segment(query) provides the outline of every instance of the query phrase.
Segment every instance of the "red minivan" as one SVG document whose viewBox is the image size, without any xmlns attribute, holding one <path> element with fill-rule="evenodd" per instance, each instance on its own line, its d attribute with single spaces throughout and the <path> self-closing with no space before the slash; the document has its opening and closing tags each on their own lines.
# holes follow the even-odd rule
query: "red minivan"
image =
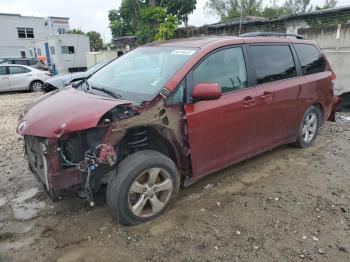
<svg viewBox="0 0 350 262">
<path fill-rule="evenodd" d="M 140 47 L 109 63 L 88 78 L 76 84 L 43 96 L 33 103 L 20 117 L 17 132 L 24 136 L 25 150 L 31 170 L 40 180 L 51 197 L 56 200 L 67 189 L 75 189 L 80 196 L 85 198 L 93 205 L 93 195 L 102 185 L 107 184 L 106 199 L 113 215 L 121 223 L 129 225 L 141 223 L 153 219 L 166 211 L 177 196 L 181 184 L 189 184 L 209 174 L 283 144 L 292 144 L 301 148 L 310 146 L 314 141 L 320 127 L 330 117 L 333 103 L 333 82 L 335 76 L 321 51 L 314 42 L 297 35 L 266 33 L 252 33 L 236 37 L 230 36 L 189 38 L 153 43 Z"/>
</svg>

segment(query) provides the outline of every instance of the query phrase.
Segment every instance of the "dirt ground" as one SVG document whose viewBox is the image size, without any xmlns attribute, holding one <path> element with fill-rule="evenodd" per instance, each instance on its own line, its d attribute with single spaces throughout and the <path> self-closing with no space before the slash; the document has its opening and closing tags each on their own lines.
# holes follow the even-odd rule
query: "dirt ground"
<svg viewBox="0 0 350 262">
<path fill-rule="evenodd" d="M 96 206 L 92 208 L 86 206 L 81 199 L 70 196 L 57 203 L 52 203 L 40 185 L 29 170 L 23 155 L 22 142 L 15 132 L 15 127 L 20 111 L 40 94 L 18 93 L 0 95 L 0 261 L 196 261 L 346 261 L 350 261 L 350 113 L 339 114 L 337 123 L 328 123 L 323 128 L 314 146 L 303 150 L 284 146 L 210 176 L 191 186 L 180 191 L 179 199 L 167 214 L 150 223 L 134 227 L 125 227 L 112 220 L 104 198 L 103 192 L 97 196 Z"/>
</svg>

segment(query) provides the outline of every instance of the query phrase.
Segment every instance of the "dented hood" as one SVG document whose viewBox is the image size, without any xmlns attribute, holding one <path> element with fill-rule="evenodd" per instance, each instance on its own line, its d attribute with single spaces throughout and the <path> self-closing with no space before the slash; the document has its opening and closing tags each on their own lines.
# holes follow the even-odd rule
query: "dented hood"
<svg viewBox="0 0 350 262">
<path fill-rule="evenodd" d="M 27 108 L 20 118 L 17 128 L 17 132 L 22 135 L 28 135 L 52 138 L 56 138 L 64 134 L 94 127 L 97 125 L 100 119 L 106 112 L 119 105 L 132 103 L 129 101 L 112 99 L 87 93 L 70 87 L 68 87 L 61 90 L 46 95 L 40 98 Z"/>
</svg>

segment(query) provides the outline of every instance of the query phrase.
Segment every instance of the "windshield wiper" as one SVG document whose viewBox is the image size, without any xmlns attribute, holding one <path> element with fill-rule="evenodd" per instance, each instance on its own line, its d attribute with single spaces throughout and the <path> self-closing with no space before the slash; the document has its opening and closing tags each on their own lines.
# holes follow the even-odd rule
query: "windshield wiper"
<svg viewBox="0 0 350 262">
<path fill-rule="evenodd" d="M 120 99 L 122 96 L 119 94 L 117 94 L 110 90 L 104 88 L 100 88 L 92 86 L 89 87 L 92 89 L 97 90 L 105 93 L 108 94 L 113 97 L 117 99 Z"/>
</svg>

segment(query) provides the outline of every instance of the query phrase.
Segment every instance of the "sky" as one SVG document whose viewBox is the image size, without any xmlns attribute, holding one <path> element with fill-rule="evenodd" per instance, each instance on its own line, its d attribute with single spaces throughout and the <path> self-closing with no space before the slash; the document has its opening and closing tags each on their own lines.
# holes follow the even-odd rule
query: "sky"
<svg viewBox="0 0 350 262">
<path fill-rule="evenodd" d="M 41 0 L 0 0 L 0 13 L 14 13 L 23 15 L 44 16 L 42 17 L 53 16 L 70 17 L 70 28 L 79 28 L 84 31 L 96 31 L 100 33 L 105 43 L 111 40 L 111 34 L 108 25 L 108 11 L 112 9 L 116 9 L 120 6 L 121 0 Z M 209 13 L 203 9 L 207 0 L 197 0 L 196 10 L 189 17 L 189 25 L 200 26 L 205 24 L 209 24 L 217 22 L 219 18 L 209 14 Z M 350 5 L 350 0 L 338 0 L 338 6 Z M 313 5 L 321 5 L 325 0 L 311 0 Z M 265 4 L 274 0 L 264 0 Z M 284 2 L 281 0 L 277 0 L 277 2 Z"/>
</svg>

